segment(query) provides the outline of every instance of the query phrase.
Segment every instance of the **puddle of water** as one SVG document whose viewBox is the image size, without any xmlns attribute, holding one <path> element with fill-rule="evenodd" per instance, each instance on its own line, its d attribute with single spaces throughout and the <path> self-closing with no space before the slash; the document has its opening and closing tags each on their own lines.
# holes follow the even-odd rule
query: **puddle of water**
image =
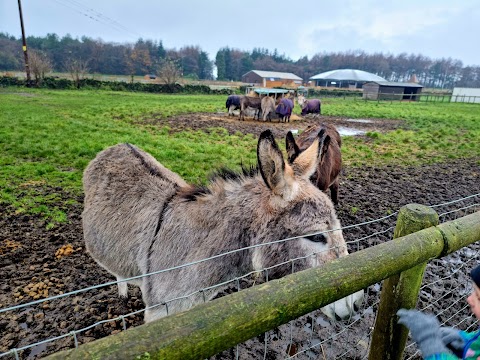
<svg viewBox="0 0 480 360">
<path fill-rule="evenodd" d="M 324 320 L 322 317 L 318 317 L 316 320 L 316 323 L 322 327 L 324 327 L 331 326 L 329 322 Z"/>
<path fill-rule="evenodd" d="M 45 344 L 40 344 L 36 346 L 33 347 L 29 355 L 29 357 L 32 357 L 46 350 L 47 346 L 47 343 L 43 343 Z"/>
<path fill-rule="evenodd" d="M 352 122 L 363 123 L 371 123 L 374 121 L 367 119 L 347 119 L 346 121 Z"/>
<path fill-rule="evenodd" d="M 347 136 L 362 135 L 366 133 L 365 131 L 353 128 L 341 127 L 337 127 L 337 129 L 340 135 L 343 136 Z"/>
</svg>

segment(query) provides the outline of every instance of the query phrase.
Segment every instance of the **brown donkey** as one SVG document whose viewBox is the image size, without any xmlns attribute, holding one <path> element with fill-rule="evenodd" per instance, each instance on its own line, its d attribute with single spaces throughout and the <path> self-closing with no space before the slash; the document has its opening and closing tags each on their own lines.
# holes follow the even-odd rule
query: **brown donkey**
<svg viewBox="0 0 480 360">
<path fill-rule="evenodd" d="M 331 141 L 323 159 L 314 174 L 312 175 L 311 180 L 320 190 L 325 191 L 330 188 L 332 201 L 337 205 L 338 201 L 339 173 L 340 174 L 342 164 L 341 153 L 341 139 L 340 135 L 334 126 L 330 124 L 311 125 L 297 137 L 296 141 L 291 132 L 288 132 L 286 138 L 286 146 L 289 163 L 293 164 L 300 154 L 304 151 L 314 142 L 317 135 L 322 129 L 325 131 L 326 135 L 330 137 Z"/>
<path fill-rule="evenodd" d="M 82 217 L 86 249 L 100 265 L 121 280 L 140 286 L 146 307 L 145 321 L 151 321 L 166 315 L 185 310 L 194 305 L 213 298 L 227 287 L 225 283 L 250 272 L 268 268 L 269 280 L 290 274 L 293 261 L 296 271 L 320 265 L 333 259 L 349 255 L 332 201 L 308 180 L 316 171 L 328 142 L 323 132 L 316 137 L 310 146 L 298 156 L 292 165 L 287 164 L 271 132 L 267 130 L 260 135 L 257 148 L 258 167 L 238 173 L 227 170 L 220 171 L 206 186 L 193 186 L 186 183 L 180 176 L 164 167 L 149 154 L 130 144 L 120 144 L 101 151 L 85 170 L 83 180 L 85 199 Z M 363 297 L 363 290 L 321 308 L 328 316 L 344 318 L 350 316 Z M 120 295 L 127 296 L 127 282 L 118 282 Z M 288 241 L 276 240 L 297 237 Z"/>
</svg>

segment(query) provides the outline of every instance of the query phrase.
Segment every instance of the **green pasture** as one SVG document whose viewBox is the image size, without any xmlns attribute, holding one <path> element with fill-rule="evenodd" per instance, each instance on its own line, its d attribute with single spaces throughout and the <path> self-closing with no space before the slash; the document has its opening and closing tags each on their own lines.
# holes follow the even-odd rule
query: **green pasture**
<svg viewBox="0 0 480 360">
<path fill-rule="evenodd" d="M 57 222 L 67 221 L 66 208 L 82 191 L 81 179 L 83 170 L 99 151 L 116 143 L 129 142 L 149 152 L 167 167 L 177 172 L 189 182 L 205 182 L 210 172 L 222 166 L 239 169 L 242 164 L 256 164 L 256 137 L 240 134 L 230 135 L 221 127 L 209 132 L 193 131 L 171 134 L 168 128 L 151 124 L 150 119 L 187 113 L 224 111 L 226 95 L 171 95 L 102 91 L 61 91 L 9 88 L 0 89 L 0 208 L 7 212 L 42 214 L 48 222 L 48 227 L 54 227 Z M 372 165 L 379 166 L 390 164 L 400 166 L 445 161 L 452 158 L 480 156 L 480 106 L 475 104 L 445 103 L 433 103 L 365 102 L 360 100 L 323 99 L 322 114 L 354 118 L 405 119 L 405 128 L 388 133 L 372 132 L 361 138 L 345 137 L 342 149 L 344 164 L 352 166 Z M 302 128 L 301 122 L 293 122 L 292 127 Z M 283 149 L 285 139 L 278 139 Z M 68 199 L 62 198 L 66 194 L 71 194 Z"/>
</svg>

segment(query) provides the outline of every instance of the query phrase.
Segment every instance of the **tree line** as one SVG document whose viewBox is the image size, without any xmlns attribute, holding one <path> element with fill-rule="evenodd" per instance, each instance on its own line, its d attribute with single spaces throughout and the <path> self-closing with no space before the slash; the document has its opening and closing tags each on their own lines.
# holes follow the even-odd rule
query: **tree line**
<svg viewBox="0 0 480 360">
<path fill-rule="evenodd" d="M 218 51 L 216 57 L 216 63 L 219 80 L 241 80 L 241 76 L 252 69 L 270 71 L 277 71 L 294 73 L 306 81 L 311 77 L 322 72 L 338 69 L 357 69 L 373 73 L 390 81 L 408 82 L 414 73 L 419 82 L 426 87 L 435 88 L 451 88 L 455 86 L 466 87 L 480 87 L 480 66 L 468 66 L 464 67 L 461 61 L 451 58 L 433 59 L 420 55 L 402 53 L 397 55 L 378 53 L 369 54 L 361 50 L 341 52 L 325 52 L 316 54 L 309 59 L 306 55 L 295 62 L 284 55 L 279 55 L 277 50 L 271 51 L 260 48 L 255 48 L 250 52 L 225 47 Z"/>
<path fill-rule="evenodd" d="M 83 63 L 90 73 L 95 73 L 117 75 L 136 75 L 157 74 L 167 61 L 179 68 L 181 76 L 197 79 L 213 79 L 213 62 L 208 58 L 208 54 L 197 46 L 185 46 L 179 49 L 165 49 L 161 41 L 139 39 L 136 43 L 126 43 L 122 44 L 93 39 L 85 36 L 78 39 L 67 35 L 61 38 L 55 34 L 48 34 L 44 37 L 29 36 L 26 40 L 29 51 L 41 57 L 51 65 L 52 70 L 59 72 L 68 71 L 72 63 Z M 0 70 L 20 70 L 24 68 L 24 64 L 21 39 L 4 33 L 0 33 Z"/>
<path fill-rule="evenodd" d="M 390 81 L 408 81 L 414 73 L 422 85 L 433 88 L 451 88 L 455 86 L 470 87 L 480 87 L 480 66 L 464 66 L 460 60 L 450 58 L 432 59 L 422 55 L 402 53 L 397 55 L 380 53 L 369 54 L 361 50 L 341 52 L 324 52 L 316 54 L 309 59 L 306 55 L 295 61 L 282 54 L 262 48 L 254 48 L 251 52 L 227 47 L 219 49 L 213 61 L 209 59 L 208 54 L 198 46 L 185 46 L 179 49 L 166 49 L 160 41 L 138 39 L 135 43 L 113 43 L 87 37 L 72 38 L 69 34 L 61 38 L 55 34 L 48 34 L 43 37 L 28 36 L 27 41 L 28 48 L 49 63 L 55 72 L 68 71 L 69 64 L 82 62 L 90 73 L 125 75 L 138 75 L 167 73 L 171 74 L 172 68 L 180 76 L 193 79 L 214 79 L 214 65 L 217 67 L 217 80 L 241 81 L 242 75 L 251 70 L 259 70 L 289 72 L 296 74 L 306 81 L 312 76 L 325 71 L 346 68 L 358 69 L 374 73 Z M 5 33 L 0 33 L 0 70 L 20 70 L 24 69 L 21 39 Z"/>
</svg>

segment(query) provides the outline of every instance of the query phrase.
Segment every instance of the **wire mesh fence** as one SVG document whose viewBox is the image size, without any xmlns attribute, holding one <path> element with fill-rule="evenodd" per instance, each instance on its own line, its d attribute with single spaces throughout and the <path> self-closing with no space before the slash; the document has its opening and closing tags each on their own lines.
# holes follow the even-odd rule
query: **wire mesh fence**
<svg viewBox="0 0 480 360">
<path fill-rule="evenodd" d="M 318 310 L 240 344 L 213 357 L 217 359 L 271 359 L 286 358 L 301 359 L 324 358 L 363 359 L 368 357 L 369 346 L 378 306 L 381 284 L 377 283 L 366 288 L 363 303 L 357 305 L 356 313 L 346 320 L 331 319 Z M 58 307 L 57 311 L 65 311 L 65 305 L 60 305 L 59 300 L 69 296 L 74 311 L 80 305 L 82 296 L 96 297 L 108 288 L 115 293 L 117 282 L 113 281 L 54 296 L 0 309 L 0 328 L 2 316 L 16 317 L 20 326 L 39 332 L 39 341 L 34 343 L 17 343 L 12 349 L 1 349 L 0 357 L 12 357 L 18 359 L 38 357 L 51 348 L 57 350 L 72 348 L 95 339 L 104 327 L 113 328 L 112 334 L 123 331 L 137 323 L 144 313 L 145 308 L 117 315 L 105 311 L 105 304 L 99 303 L 98 307 L 90 309 L 92 317 L 91 325 L 84 327 L 77 326 L 74 318 L 65 318 L 64 322 L 41 325 L 34 320 L 41 320 L 42 314 L 38 309 Z M 476 320 L 470 315 L 465 299 L 471 290 L 468 271 L 479 262 L 480 245 L 474 244 L 444 258 L 431 261 L 427 267 L 418 302 L 418 309 L 437 314 L 442 323 L 465 330 L 475 328 Z M 195 299 L 208 300 L 213 290 L 219 290 L 218 297 L 269 281 L 277 267 L 288 266 L 292 274 L 297 271 L 295 264 L 306 259 L 302 257 L 266 268 L 237 276 L 227 281 L 176 298 L 168 299 L 152 306 L 162 308 L 166 316 L 175 302 Z M 350 252 L 358 251 L 390 240 L 393 236 L 397 211 L 381 218 L 363 223 L 343 227 L 342 230 Z M 439 213 L 440 222 L 449 221 L 480 210 L 480 193 L 468 197 L 430 206 Z M 408 344 L 405 358 L 416 359 L 419 355 L 414 344 Z M 201 261 L 212 261 L 221 256 L 227 256 L 230 252 L 181 266 L 192 266 Z M 154 272 L 143 276 L 153 276 L 166 271 L 176 271 L 177 267 Z M 11 328 L 1 328 L 2 337 L 16 330 Z M 277 241 L 296 241 L 297 237 Z"/>
</svg>

